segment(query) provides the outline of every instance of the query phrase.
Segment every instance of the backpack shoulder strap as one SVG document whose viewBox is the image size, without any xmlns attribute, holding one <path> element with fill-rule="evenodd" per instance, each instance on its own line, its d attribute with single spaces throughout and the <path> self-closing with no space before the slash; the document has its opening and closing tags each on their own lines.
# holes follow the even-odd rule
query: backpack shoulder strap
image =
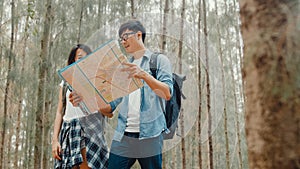
<svg viewBox="0 0 300 169">
<path fill-rule="evenodd" d="M 152 74 L 152 75 L 156 80 L 157 78 L 156 74 L 157 70 L 157 58 L 159 54 L 162 54 L 158 52 L 155 52 L 151 55 L 149 64 L 150 66 L 150 70 Z M 159 98 L 159 100 L 161 108 L 162 109 L 164 114 L 165 114 L 165 110 L 163 106 L 162 99 L 163 98 Z"/>
<path fill-rule="evenodd" d="M 157 67 L 157 56 L 161 53 L 157 52 L 155 52 L 151 55 L 149 65 L 150 63 L 150 70 L 152 74 L 152 76 L 156 79 L 157 79 L 156 75 Z"/>
<path fill-rule="evenodd" d="M 66 106 L 66 98 L 67 100 L 66 95 L 68 89 L 68 85 L 65 83 L 64 82 L 62 89 L 62 101 L 63 105 L 62 110 L 63 116 L 65 114 Z"/>
</svg>

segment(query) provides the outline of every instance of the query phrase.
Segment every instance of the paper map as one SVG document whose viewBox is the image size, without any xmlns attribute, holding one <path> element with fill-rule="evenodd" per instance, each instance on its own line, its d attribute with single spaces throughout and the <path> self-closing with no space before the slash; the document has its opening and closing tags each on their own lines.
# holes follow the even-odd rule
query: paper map
<svg viewBox="0 0 300 169">
<path fill-rule="evenodd" d="M 123 61 L 124 62 L 128 62 L 126 56 L 122 52 L 118 43 L 116 40 L 111 40 L 101 46 L 90 54 L 86 56 L 78 61 L 58 71 L 59 76 L 66 82 L 70 85 L 71 89 L 75 91 L 81 95 L 83 99 L 84 106 L 87 108 L 89 113 L 99 110 L 101 99 L 108 103 L 118 98 L 125 96 L 143 86 L 143 82 L 139 79 L 133 78 L 128 78 L 128 73 L 121 71 Z"/>
</svg>

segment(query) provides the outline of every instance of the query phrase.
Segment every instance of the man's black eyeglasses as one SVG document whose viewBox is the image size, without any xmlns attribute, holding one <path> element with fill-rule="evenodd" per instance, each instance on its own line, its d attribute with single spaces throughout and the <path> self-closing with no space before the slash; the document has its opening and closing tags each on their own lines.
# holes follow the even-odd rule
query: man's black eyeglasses
<svg viewBox="0 0 300 169">
<path fill-rule="evenodd" d="M 127 32 L 129 33 L 125 33 L 122 35 L 123 36 L 119 38 L 119 42 L 126 41 L 131 37 L 128 35 L 136 34 L 136 32 Z"/>
</svg>

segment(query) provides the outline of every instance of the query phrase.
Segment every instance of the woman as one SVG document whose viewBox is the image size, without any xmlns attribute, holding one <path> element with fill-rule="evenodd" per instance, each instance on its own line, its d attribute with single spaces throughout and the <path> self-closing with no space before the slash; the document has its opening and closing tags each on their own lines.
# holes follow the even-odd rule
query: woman
<svg viewBox="0 0 300 169">
<path fill-rule="evenodd" d="M 108 162 L 108 156 L 107 145 L 105 141 L 103 131 L 104 117 L 100 113 L 96 113 L 85 116 L 79 107 L 74 107 L 70 102 L 69 98 L 70 92 L 62 80 L 60 88 L 59 100 L 56 115 L 54 126 L 54 130 L 52 142 L 52 155 L 55 159 L 55 169 L 59 169 L 63 168 L 70 169 L 74 169 L 78 168 L 82 169 L 107 168 Z M 91 50 L 87 45 L 79 44 L 71 49 L 67 64 L 70 65 L 83 57 L 91 53 Z"/>
</svg>

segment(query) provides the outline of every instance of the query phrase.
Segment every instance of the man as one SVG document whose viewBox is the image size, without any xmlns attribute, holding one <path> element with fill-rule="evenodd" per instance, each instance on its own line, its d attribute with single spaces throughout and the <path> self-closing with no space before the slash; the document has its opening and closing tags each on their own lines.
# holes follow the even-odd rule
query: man
<svg viewBox="0 0 300 169">
<path fill-rule="evenodd" d="M 157 58 L 157 65 L 156 80 L 151 74 L 149 64 L 152 53 L 144 46 L 144 42 L 146 35 L 145 27 L 137 20 L 130 20 L 120 26 L 119 32 L 120 42 L 123 46 L 128 54 L 132 57 L 128 60 L 132 63 L 124 63 L 123 71 L 128 72 L 130 78 L 134 77 L 142 80 L 144 84 L 142 88 L 137 90 L 122 98 L 117 99 L 106 106 L 100 107 L 100 112 L 107 115 L 113 112 L 118 105 L 119 108 L 118 122 L 112 143 L 109 159 L 109 169 L 119 169 L 130 168 L 135 162 L 137 159 L 142 169 L 158 169 L 162 168 L 162 152 L 163 140 L 162 133 L 167 131 L 166 123 L 162 108 L 166 106 L 161 105 L 161 99 L 166 100 L 170 100 L 172 93 L 172 70 L 170 62 L 166 56 L 160 54 Z M 165 104 L 164 100 L 162 104 Z"/>
</svg>

